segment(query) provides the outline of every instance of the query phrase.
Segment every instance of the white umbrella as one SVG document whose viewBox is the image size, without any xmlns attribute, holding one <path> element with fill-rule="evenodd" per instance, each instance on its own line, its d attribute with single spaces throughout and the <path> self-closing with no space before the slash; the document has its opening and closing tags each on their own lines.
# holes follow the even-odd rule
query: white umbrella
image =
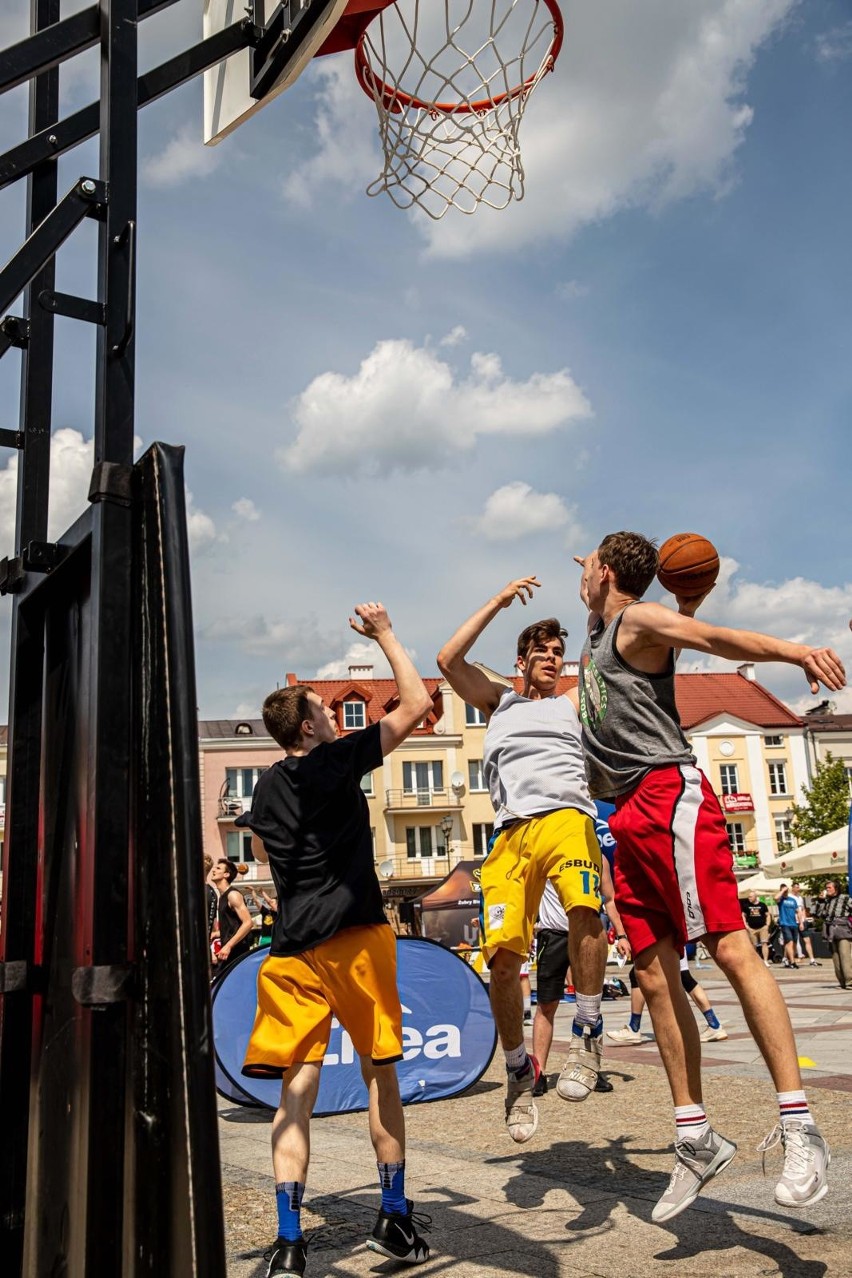
<svg viewBox="0 0 852 1278">
<path fill-rule="evenodd" d="M 747 878 L 738 882 L 737 886 L 738 896 L 743 897 L 753 890 L 759 895 L 777 894 L 780 890 L 782 879 L 769 878 L 765 872 L 761 870 Z"/>
<path fill-rule="evenodd" d="M 843 827 L 803 845 L 764 865 L 764 872 L 770 875 L 784 877 L 786 882 L 801 875 L 831 873 L 845 873 L 847 868 L 848 842 L 848 826 Z"/>
</svg>

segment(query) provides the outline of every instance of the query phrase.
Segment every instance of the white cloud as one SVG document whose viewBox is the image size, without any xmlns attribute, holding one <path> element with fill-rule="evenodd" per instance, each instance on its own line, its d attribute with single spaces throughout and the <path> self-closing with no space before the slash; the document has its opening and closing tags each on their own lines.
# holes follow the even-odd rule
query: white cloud
<svg viewBox="0 0 852 1278">
<path fill-rule="evenodd" d="M 257 522 L 261 517 L 260 513 L 252 500 L 247 498 L 241 498 L 234 502 L 231 508 L 239 518 L 249 522 Z"/>
<path fill-rule="evenodd" d="M 313 155 L 301 168 L 289 174 L 282 183 L 282 192 L 286 201 L 303 208 L 309 207 L 328 184 L 344 187 L 351 196 L 360 196 L 381 166 L 376 139 L 376 114 L 353 75 L 351 58 L 324 58 L 317 61 L 310 72 L 317 85 L 317 112 L 314 124 L 317 142 Z"/>
<path fill-rule="evenodd" d="M 723 558 L 719 581 L 698 615 L 715 624 L 755 630 L 808 646 L 834 648 L 845 665 L 848 676 L 852 675 L 852 637 L 848 625 L 852 612 L 852 583 L 829 588 L 800 576 L 777 584 L 748 582 L 737 578 L 739 566 L 735 560 Z M 822 690 L 817 697 L 810 695 L 801 668 L 791 665 L 758 663 L 756 670 L 758 680 L 768 686 L 797 713 L 803 713 L 820 699 L 829 698 L 840 711 L 852 712 L 852 691 L 848 688 L 839 693 Z M 700 659 L 685 653 L 678 666 L 680 670 L 719 669 L 730 670 L 733 664 L 719 659 Z"/>
<path fill-rule="evenodd" d="M 844 61 L 852 57 L 852 20 L 818 35 L 815 41 L 815 52 L 818 61 L 829 63 Z"/>
<path fill-rule="evenodd" d="M 181 127 L 160 153 L 146 158 L 142 165 L 143 178 L 156 187 L 174 186 L 188 178 L 202 177 L 212 172 L 220 163 L 223 153 L 220 149 L 203 146 L 197 124 L 189 123 Z"/>
<path fill-rule="evenodd" d="M 285 467 L 297 472 L 313 470 L 329 473 L 380 473 L 395 470 L 437 469 L 448 464 L 455 453 L 471 450 L 480 436 L 541 436 L 593 413 L 588 401 L 566 368 L 554 373 L 534 373 L 524 382 L 514 381 L 505 375 L 498 355 L 477 353 L 471 357 L 469 373 L 461 377 L 431 349 L 399 339 L 380 341 L 351 378 L 329 371 L 314 379 L 292 404 L 292 417 L 297 429 L 295 440 L 277 454 Z"/>
<path fill-rule="evenodd" d="M 687 0 L 576 0 L 566 8 L 566 39 L 554 75 L 546 76 L 530 101 L 519 133 L 526 177 L 526 199 L 499 213 L 482 207 L 473 218 L 451 212 L 438 223 L 423 215 L 415 221 L 433 254 L 451 257 L 498 249 L 508 250 L 546 238 L 567 239 L 579 228 L 631 205 L 655 206 L 703 191 L 722 194 L 732 182 L 732 159 L 745 138 L 753 113 L 745 98 L 745 80 L 759 50 L 792 10 L 797 0 Z M 332 82 L 324 93 L 318 115 L 319 151 L 297 177 L 301 199 L 307 203 L 323 184 L 361 185 L 376 175 L 363 135 L 367 122 L 354 105 L 361 92 L 341 68 L 323 70 Z"/>
<path fill-rule="evenodd" d="M 205 641 L 232 644 L 250 656 L 275 656 L 279 657 L 282 674 L 289 670 L 314 669 L 317 662 L 333 658 L 340 649 L 339 634 L 333 636 L 321 631 L 315 616 L 299 617 L 285 621 L 268 619 L 262 614 L 240 617 L 224 616 L 201 628 L 198 637 Z"/>
<path fill-rule="evenodd" d="M 574 508 L 568 508 L 559 494 L 535 492 L 528 483 L 516 481 L 499 488 L 488 497 L 481 515 L 472 522 L 473 530 L 490 541 L 512 540 L 526 535 L 562 529 L 573 523 L 576 545 L 582 540 L 576 520 Z"/>
<path fill-rule="evenodd" d="M 55 540 L 75 521 L 88 506 L 88 494 L 93 465 L 93 439 L 86 440 L 79 431 L 69 428 L 60 428 L 51 437 L 48 539 Z M 18 454 L 13 454 L 4 468 L 0 470 L 0 544 L 4 553 L 11 555 L 14 543 L 18 463 Z M 208 515 L 194 506 L 192 493 L 186 492 L 190 550 L 201 551 L 214 540 L 216 535 L 215 525 Z M 142 441 L 135 437 L 134 446 L 137 451 Z"/>
<path fill-rule="evenodd" d="M 467 340 L 467 330 L 461 325 L 457 325 L 439 341 L 440 347 L 454 347 Z"/>
<path fill-rule="evenodd" d="M 344 679 L 349 677 L 349 666 L 369 665 L 373 667 L 373 677 L 377 679 L 386 679 L 393 678 L 393 673 L 387 660 L 378 645 L 373 642 L 364 640 L 351 643 L 343 656 L 328 661 L 316 671 L 315 679 Z M 416 651 L 406 647 L 406 651 L 416 666 L 417 662 Z"/>
</svg>

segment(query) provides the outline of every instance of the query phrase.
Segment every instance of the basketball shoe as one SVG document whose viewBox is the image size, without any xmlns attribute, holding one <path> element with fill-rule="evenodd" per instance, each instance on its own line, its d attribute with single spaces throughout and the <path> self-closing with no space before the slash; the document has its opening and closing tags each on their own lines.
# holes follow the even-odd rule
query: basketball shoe
<svg viewBox="0 0 852 1278">
<path fill-rule="evenodd" d="M 708 1025 L 700 1032 L 700 1038 L 702 1042 L 709 1042 L 722 1041 L 728 1038 L 727 1031 L 720 1025 L 714 1028 Z"/>
<path fill-rule="evenodd" d="M 563 1099 L 579 1102 L 584 1100 L 596 1087 L 601 1065 L 602 1045 L 602 1034 L 593 1035 L 588 1027 L 584 1027 L 582 1035 L 572 1033 L 572 1038 L 566 1062 L 557 1080 L 556 1089 L 558 1095 Z"/>
<path fill-rule="evenodd" d="M 264 1257 L 269 1263 L 265 1278 L 302 1278 L 305 1272 L 307 1253 L 307 1241 L 303 1238 L 292 1242 L 278 1236 L 272 1248 Z"/>
<path fill-rule="evenodd" d="M 605 1036 L 613 1042 L 624 1044 L 641 1044 L 646 1041 L 640 1031 L 633 1031 L 628 1024 L 618 1029 L 607 1031 Z"/>
<path fill-rule="evenodd" d="M 736 1153 L 737 1146 L 711 1129 L 701 1140 L 685 1140 L 677 1142 L 675 1146 L 676 1162 L 667 1188 L 652 1211 L 652 1220 L 661 1223 L 673 1218 L 692 1204 L 703 1186 L 726 1167 Z"/>
<path fill-rule="evenodd" d="M 542 1075 L 536 1057 L 529 1057 L 531 1068 L 518 1079 L 511 1073 L 508 1079 L 505 1106 L 505 1122 L 510 1135 L 516 1143 L 526 1143 L 534 1134 L 538 1125 L 538 1110 L 533 1098 L 533 1090 Z"/>
<path fill-rule="evenodd" d="M 775 1202 L 788 1207 L 801 1207 L 813 1205 L 824 1197 L 828 1191 L 827 1172 L 830 1161 L 830 1152 L 827 1143 L 813 1123 L 790 1119 L 784 1125 L 778 1124 L 758 1147 L 765 1159 L 766 1152 L 780 1141 L 784 1151 L 784 1168 L 775 1189 Z"/>
<path fill-rule="evenodd" d="M 407 1199 L 407 1214 L 379 1211 L 374 1229 L 366 1241 L 366 1248 L 388 1258 L 412 1265 L 423 1263 L 429 1258 L 429 1246 L 418 1234 L 415 1225 L 427 1231 L 431 1225 L 431 1217 L 421 1213 L 414 1214 L 412 1201 Z"/>
</svg>

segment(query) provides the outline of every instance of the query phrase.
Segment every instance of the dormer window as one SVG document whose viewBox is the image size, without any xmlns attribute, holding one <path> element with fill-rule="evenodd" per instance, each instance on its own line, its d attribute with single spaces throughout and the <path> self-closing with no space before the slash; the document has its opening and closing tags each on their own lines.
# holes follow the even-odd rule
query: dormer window
<svg viewBox="0 0 852 1278">
<path fill-rule="evenodd" d="M 343 702 L 343 730 L 346 731 L 365 728 L 367 725 L 365 702 L 352 700 Z"/>
<path fill-rule="evenodd" d="M 253 729 L 250 723 L 246 722 L 239 722 L 235 728 L 235 735 L 241 736 L 244 735 L 253 735 Z"/>
</svg>

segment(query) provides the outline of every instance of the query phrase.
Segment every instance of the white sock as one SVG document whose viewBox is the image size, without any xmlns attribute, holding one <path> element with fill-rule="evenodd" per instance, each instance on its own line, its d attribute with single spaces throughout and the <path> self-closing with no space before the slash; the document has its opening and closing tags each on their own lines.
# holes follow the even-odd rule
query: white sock
<svg viewBox="0 0 852 1278">
<path fill-rule="evenodd" d="M 803 1090 L 798 1091 L 778 1092 L 777 1096 L 782 1127 L 789 1120 L 801 1121 L 810 1123 L 814 1122 Z"/>
<path fill-rule="evenodd" d="M 523 1041 L 517 1048 L 508 1050 L 504 1049 L 504 1052 L 507 1070 L 516 1073 L 524 1068 L 527 1057 L 527 1051 Z"/>
<path fill-rule="evenodd" d="M 524 996 L 523 1001 L 523 1009 L 525 1014 L 530 1013 L 532 1005 L 531 996 Z"/>
<path fill-rule="evenodd" d="M 574 1019 L 574 1023 L 595 1028 L 599 1019 L 602 994 L 590 995 L 577 992 Z"/>
<path fill-rule="evenodd" d="M 693 1105 L 675 1106 L 676 1142 L 687 1140 L 693 1141 L 701 1138 L 708 1132 L 710 1127 L 703 1106 Z"/>
</svg>

